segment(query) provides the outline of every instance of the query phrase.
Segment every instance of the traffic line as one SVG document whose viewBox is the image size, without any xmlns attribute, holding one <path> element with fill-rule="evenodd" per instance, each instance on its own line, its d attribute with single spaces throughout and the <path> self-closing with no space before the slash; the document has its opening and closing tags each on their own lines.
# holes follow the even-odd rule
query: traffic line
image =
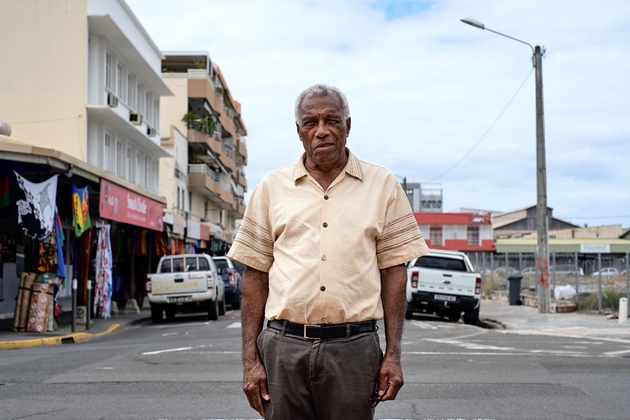
<svg viewBox="0 0 630 420">
<path fill-rule="evenodd" d="M 628 353 L 630 353 L 630 350 L 623 350 L 621 351 L 607 352 L 603 354 L 606 355 L 613 356 Z"/>
<path fill-rule="evenodd" d="M 409 322 L 413 325 L 423 329 L 438 329 L 438 327 L 432 325 L 421 321 L 413 320 Z"/>
<path fill-rule="evenodd" d="M 472 350 L 488 350 L 511 351 L 515 349 L 512 347 L 501 347 L 474 343 L 455 340 L 449 339 L 430 339 L 428 338 L 424 340 L 440 343 L 449 344 L 466 348 Z"/>
<path fill-rule="evenodd" d="M 235 322 L 231 324 L 226 328 L 242 328 L 241 322 Z"/>
<path fill-rule="evenodd" d="M 191 347 L 183 347 L 181 348 L 169 349 L 157 351 L 149 352 L 145 352 L 141 354 L 145 355 L 152 355 L 164 353 L 176 352 L 190 350 L 193 348 Z"/>
</svg>

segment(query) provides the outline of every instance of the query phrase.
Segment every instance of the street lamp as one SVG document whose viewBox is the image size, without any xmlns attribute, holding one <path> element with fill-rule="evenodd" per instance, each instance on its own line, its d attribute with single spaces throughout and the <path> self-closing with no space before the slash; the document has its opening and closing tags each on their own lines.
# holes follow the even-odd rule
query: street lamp
<svg viewBox="0 0 630 420">
<path fill-rule="evenodd" d="M 536 149 L 537 199 L 536 217 L 537 231 L 537 272 L 538 294 L 538 313 L 548 313 L 550 305 L 549 282 L 549 258 L 547 212 L 546 171 L 544 128 L 543 96 L 542 73 L 542 55 L 540 46 L 533 46 L 528 43 L 493 30 L 486 28 L 484 24 L 471 18 L 463 18 L 462 22 L 480 29 L 486 30 L 529 46 L 532 50 L 533 55 L 532 59 L 535 70 L 536 88 Z"/>
</svg>

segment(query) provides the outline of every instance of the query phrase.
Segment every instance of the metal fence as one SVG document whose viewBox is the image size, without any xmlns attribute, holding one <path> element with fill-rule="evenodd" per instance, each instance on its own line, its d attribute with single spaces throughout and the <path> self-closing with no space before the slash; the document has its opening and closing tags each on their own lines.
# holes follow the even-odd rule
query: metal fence
<svg viewBox="0 0 630 420">
<path fill-rule="evenodd" d="M 559 253 L 551 252 L 549 258 L 549 280 L 551 295 L 553 299 L 555 287 L 570 285 L 576 290 L 576 296 L 572 300 L 578 303 L 578 308 L 602 311 L 604 309 L 618 310 L 619 298 L 623 297 L 630 298 L 630 259 L 628 254 L 597 254 Z M 536 293 L 537 289 L 536 254 L 528 253 L 514 253 L 496 254 L 488 252 L 469 253 L 469 257 L 476 271 L 482 274 L 485 294 L 497 289 L 506 289 L 508 282 L 507 277 L 512 274 L 522 275 L 521 286 L 523 291 Z"/>
</svg>

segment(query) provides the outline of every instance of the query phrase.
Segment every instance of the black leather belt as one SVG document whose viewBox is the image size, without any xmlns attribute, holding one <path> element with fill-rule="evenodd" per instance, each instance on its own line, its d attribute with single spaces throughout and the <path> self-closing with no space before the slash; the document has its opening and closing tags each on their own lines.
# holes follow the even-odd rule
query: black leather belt
<svg viewBox="0 0 630 420">
<path fill-rule="evenodd" d="M 358 334 L 377 331 L 376 321 L 363 321 L 354 323 L 322 325 L 307 325 L 295 323 L 288 321 L 276 319 L 268 322 L 267 327 L 280 331 L 284 331 L 287 334 L 299 336 L 309 339 L 348 338 Z"/>
</svg>

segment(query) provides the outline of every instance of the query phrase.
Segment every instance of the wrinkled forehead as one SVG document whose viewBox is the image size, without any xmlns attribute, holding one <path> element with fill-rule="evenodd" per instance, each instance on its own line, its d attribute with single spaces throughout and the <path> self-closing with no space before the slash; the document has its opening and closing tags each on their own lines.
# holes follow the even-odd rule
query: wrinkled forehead
<svg viewBox="0 0 630 420">
<path fill-rule="evenodd" d="M 341 99 L 334 95 L 330 94 L 328 95 L 322 95 L 305 98 L 300 105 L 300 112 L 302 117 L 320 114 L 335 115 L 343 115 L 343 108 Z"/>
</svg>

